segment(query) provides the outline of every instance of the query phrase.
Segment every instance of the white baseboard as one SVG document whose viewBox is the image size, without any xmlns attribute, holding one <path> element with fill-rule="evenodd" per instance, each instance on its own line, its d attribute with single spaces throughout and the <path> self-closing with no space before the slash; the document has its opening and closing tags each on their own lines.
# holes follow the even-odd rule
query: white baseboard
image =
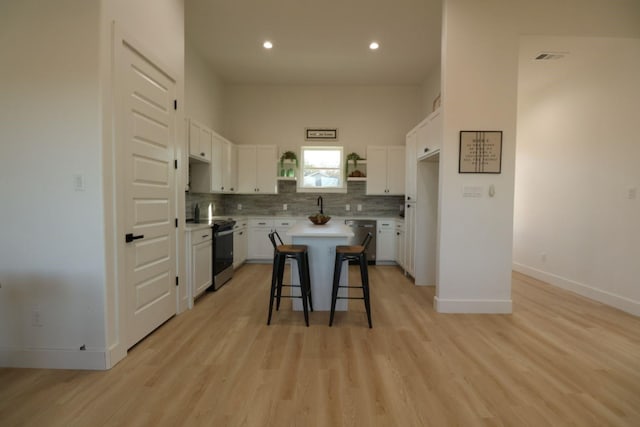
<svg viewBox="0 0 640 427">
<path fill-rule="evenodd" d="M 592 287 L 585 284 L 531 267 L 519 263 L 513 262 L 513 270 L 532 277 L 563 289 L 568 290 L 585 297 L 616 308 L 636 316 L 640 316 L 640 301 L 635 301 L 631 299 Z"/>
<path fill-rule="evenodd" d="M 52 369 L 104 370 L 106 369 L 106 355 L 104 351 L 77 350 L 24 349 L 0 348 L 0 367 L 25 368 Z"/>
<path fill-rule="evenodd" d="M 494 314 L 508 314 L 512 313 L 512 300 L 493 300 L 453 299 L 445 299 L 436 297 L 434 299 L 434 308 L 437 312 L 444 313 L 457 313 Z"/>
</svg>

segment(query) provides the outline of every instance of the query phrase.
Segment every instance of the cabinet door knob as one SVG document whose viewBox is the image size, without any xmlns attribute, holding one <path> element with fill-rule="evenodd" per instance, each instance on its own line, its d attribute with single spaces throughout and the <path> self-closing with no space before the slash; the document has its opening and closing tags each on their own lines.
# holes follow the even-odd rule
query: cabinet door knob
<svg viewBox="0 0 640 427">
<path fill-rule="evenodd" d="M 206 153 L 202 152 L 199 154 L 203 157 L 206 155 L 204 154 Z"/>
</svg>

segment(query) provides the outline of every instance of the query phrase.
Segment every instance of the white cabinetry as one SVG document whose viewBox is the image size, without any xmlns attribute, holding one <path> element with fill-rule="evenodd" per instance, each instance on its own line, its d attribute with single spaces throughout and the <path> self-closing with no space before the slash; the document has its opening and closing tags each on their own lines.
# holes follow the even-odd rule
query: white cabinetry
<svg viewBox="0 0 640 427">
<path fill-rule="evenodd" d="M 248 260 L 273 260 L 273 247 L 268 237 L 269 233 L 274 230 L 274 223 L 273 219 L 267 218 L 255 218 L 248 221 Z"/>
<path fill-rule="evenodd" d="M 213 134 L 212 130 L 192 119 L 189 122 L 189 157 L 206 162 L 210 162 L 212 153 L 212 142 Z"/>
<path fill-rule="evenodd" d="M 412 202 L 405 202 L 405 223 L 404 221 L 405 233 L 404 268 L 406 273 L 414 277 L 415 273 L 415 218 L 416 204 Z"/>
<path fill-rule="evenodd" d="M 405 201 L 412 202 L 416 201 L 417 197 L 416 184 L 417 186 L 416 158 L 417 128 L 408 133 L 406 137 L 405 164 Z"/>
<path fill-rule="evenodd" d="M 395 262 L 396 258 L 395 220 L 384 219 L 382 220 L 378 219 L 377 222 L 376 257 L 376 264 Z"/>
<path fill-rule="evenodd" d="M 438 227 L 439 158 L 442 136 L 442 118 L 441 111 L 437 110 L 428 116 L 406 135 L 406 184 L 404 234 L 404 266 L 405 272 L 413 277 L 416 285 L 433 285 L 436 281 L 438 243 L 437 239 Z"/>
<path fill-rule="evenodd" d="M 247 260 L 248 252 L 248 232 L 247 227 L 248 221 L 245 219 L 237 219 L 234 226 L 233 243 L 234 247 L 233 248 L 234 257 L 233 262 L 233 267 L 237 268 L 241 265 Z"/>
<path fill-rule="evenodd" d="M 417 159 L 420 160 L 435 154 L 439 153 L 441 145 L 442 133 L 442 117 L 439 109 L 430 115 L 418 125 L 418 134 L 416 152 Z"/>
<path fill-rule="evenodd" d="M 403 195 L 405 190 L 405 147 L 401 146 L 369 146 L 367 149 L 367 164 L 368 172 L 366 190 L 366 195 Z"/>
<path fill-rule="evenodd" d="M 261 146 L 249 145 L 238 145 L 238 193 L 251 194 L 277 194 L 277 175 L 275 166 L 277 163 L 277 147 L 270 145 Z"/>
<path fill-rule="evenodd" d="M 396 222 L 395 232 L 396 236 L 395 245 L 396 243 L 396 263 L 403 268 L 405 264 L 405 239 L 404 222 Z"/>
<path fill-rule="evenodd" d="M 296 224 L 296 220 L 292 219 L 275 219 L 274 222 L 275 231 L 277 231 L 282 240 L 284 244 L 292 244 L 292 238 L 287 235 L 287 231 Z"/>
<path fill-rule="evenodd" d="M 238 168 L 237 159 L 237 146 L 229 141 L 225 139 L 222 149 L 222 180 L 223 192 L 228 193 L 235 193 L 237 190 L 237 172 Z"/>
<path fill-rule="evenodd" d="M 236 146 L 225 138 L 212 131 L 213 138 L 211 147 L 211 161 L 209 164 L 201 163 L 190 163 L 190 185 L 191 191 L 201 193 L 234 193 L 236 189 L 236 173 L 237 169 L 236 156 Z"/>
<path fill-rule="evenodd" d="M 208 288 L 212 283 L 212 229 L 208 227 L 191 230 L 187 233 L 188 258 L 187 263 L 189 269 L 188 280 L 188 285 L 191 291 L 191 295 L 194 299 Z"/>
</svg>

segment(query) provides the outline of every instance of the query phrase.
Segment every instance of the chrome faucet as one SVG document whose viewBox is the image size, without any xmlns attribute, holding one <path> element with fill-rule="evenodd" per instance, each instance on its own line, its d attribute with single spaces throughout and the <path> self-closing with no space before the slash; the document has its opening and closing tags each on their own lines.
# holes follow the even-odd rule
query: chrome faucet
<svg viewBox="0 0 640 427">
<path fill-rule="evenodd" d="M 317 200 L 317 206 L 320 206 L 320 214 L 323 214 L 323 200 L 322 196 L 319 196 Z"/>
</svg>

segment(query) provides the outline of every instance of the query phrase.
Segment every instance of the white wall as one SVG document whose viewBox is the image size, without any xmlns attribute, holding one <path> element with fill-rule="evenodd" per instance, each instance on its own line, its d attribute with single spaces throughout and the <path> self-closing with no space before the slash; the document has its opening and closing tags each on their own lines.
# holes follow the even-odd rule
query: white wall
<svg viewBox="0 0 640 427">
<path fill-rule="evenodd" d="M 224 86 L 222 81 L 205 61 L 200 52 L 191 44 L 187 42 L 185 53 L 185 116 L 196 120 L 213 129 L 224 136 L 224 121 L 223 106 Z"/>
<path fill-rule="evenodd" d="M 114 188 L 111 98 L 113 91 L 111 75 L 111 24 L 113 20 L 147 48 L 179 77 L 178 96 L 183 99 L 184 50 L 182 1 L 168 0 L 153 3 L 153 9 L 148 1 L 100 0 L 61 0 L 54 2 L 25 0 L 0 3 L 0 50 L 2 54 L 2 78 L 0 82 L 1 149 L 0 218 L 4 225 L 0 230 L 0 366 L 104 369 L 115 362 L 109 351 L 118 341 L 118 311 L 115 255 L 116 239 L 116 217 Z M 73 179 L 77 174 L 84 178 L 84 190 L 75 192 Z M 183 199 L 177 212 L 184 212 Z M 181 143 L 176 155 L 183 156 Z"/>
<path fill-rule="evenodd" d="M 440 157 L 440 227 L 439 276 L 437 280 L 435 307 L 440 312 L 510 312 L 513 183 L 515 147 L 517 56 L 518 45 L 514 25 L 510 17 L 514 12 L 511 6 L 500 0 L 477 2 L 473 0 L 447 0 L 444 4 L 442 75 L 443 144 Z M 501 174 L 458 174 L 459 130 L 503 130 Z M 463 198 L 462 194 L 464 185 L 478 186 L 483 189 L 481 198 Z M 489 185 L 495 185 L 495 197 L 488 197 Z"/>
<path fill-rule="evenodd" d="M 422 102 L 419 86 L 231 86 L 225 87 L 225 126 L 228 139 L 241 144 L 277 144 L 282 150 L 293 149 L 305 144 L 313 145 L 317 142 L 305 142 L 304 133 L 306 127 L 338 127 L 339 139 L 337 143 L 345 147 L 346 152 L 356 151 L 364 157 L 367 145 L 404 145 L 406 132 L 421 120 Z"/>
<path fill-rule="evenodd" d="M 176 157 L 182 166 L 179 170 L 180 181 L 176 186 L 176 215 L 184 224 L 184 187 L 186 182 L 188 151 L 186 147 L 184 120 L 184 1 L 180 0 L 101 0 L 101 38 L 100 51 L 101 57 L 102 123 L 104 181 L 106 269 L 106 311 L 105 322 L 107 333 L 107 358 L 106 367 L 111 367 L 126 355 L 124 344 L 126 321 L 123 269 L 118 269 L 123 263 L 124 205 L 115 192 L 116 178 L 114 158 L 118 146 L 113 136 L 112 98 L 114 91 L 112 56 L 113 50 L 113 22 L 119 33 L 139 47 L 175 79 L 178 104 L 176 119 Z M 184 265 L 184 234 L 178 231 L 177 240 L 177 271 L 182 280 L 178 291 L 179 311 L 186 308 L 186 271 Z"/>
<path fill-rule="evenodd" d="M 514 187 L 516 102 L 519 38 L 521 34 L 602 35 L 637 37 L 640 30 L 640 3 L 630 0 L 567 0 L 561 3 L 551 0 L 530 1 L 524 0 L 490 0 L 479 3 L 471 0 L 445 0 L 444 9 L 442 75 L 444 129 L 440 168 L 441 197 L 440 210 L 440 244 L 439 275 L 436 293 L 436 308 L 440 311 L 477 311 L 510 312 L 510 290 L 512 217 Z M 498 175 L 461 175 L 457 173 L 459 130 L 503 130 L 502 174 Z M 481 186 L 485 190 L 483 198 L 465 200 L 461 195 L 463 185 Z M 486 191 L 490 184 L 496 185 L 496 198 L 488 198 Z"/>
<path fill-rule="evenodd" d="M 545 37 L 524 37 L 521 44 L 514 233 L 514 269 L 636 314 L 640 316 L 640 220 L 640 194 L 629 200 L 628 190 L 640 188 L 640 141 L 638 134 L 640 87 L 640 39 Z M 553 61 L 531 61 L 537 52 L 549 50 L 569 53 L 564 59 Z"/>
<path fill-rule="evenodd" d="M 1 145 L 0 166 L 0 330 L 0 366 L 104 367 L 105 334 L 104 325 L 104 299 L 105 275 L 100 153 L 99 58 L 99 1 L 63 0 L 52 2 L 24 0 L 1 3 L 0 9 L 0 50 L 2 57 L 0 88 Z M 85 190 L 74 191 L 74 174 L 83 175 Z M 34 318 L 38 312 L 41 326 L 34 326 Z M 83 344 L 88 351 L 78 352 Z"/>
</svg>

